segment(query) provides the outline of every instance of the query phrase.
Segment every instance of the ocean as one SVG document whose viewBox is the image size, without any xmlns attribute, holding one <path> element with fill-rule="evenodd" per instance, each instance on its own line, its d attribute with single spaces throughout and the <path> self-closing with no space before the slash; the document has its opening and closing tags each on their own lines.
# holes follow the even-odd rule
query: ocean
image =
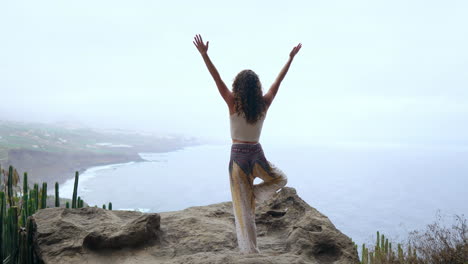
<svg viewBox="0 0 468 264">
<path fill-rule="evenodd" d="M 262 145 L 267 159 L 285 172 L 288 177 L 288 186 L 295 188 L 300 196 L 310 205 L 329 217 L 336 227 L 359 244 L 374 242 L 375 232 L 379 231 L 395 242 L 404 241 L 409 231 L 425 229 L 426 225 L 435 221 L 438 215 L 449 224 L 453 223 L 454 214 L 468 216 L 468 148 L 445 146 L 425 146 L 342 144 L 333 145 L 279 146 Z M 134 162 L 89 168 L 80 177 L 78 194 L 87 204 L 100 206 L 112 202 L 114 210 L 137 210 L 145 212 L 159 212 L 180 210 L 192 206 L 199 206 L 231 200 L 228 173 L 228 165 L 231 145 L 203 145 L 165 153 L 140 153 L 147 162 Z M 60 187 L 60 196 L 71 198 L 73 189 L 73 178 Z"/>
</svg>

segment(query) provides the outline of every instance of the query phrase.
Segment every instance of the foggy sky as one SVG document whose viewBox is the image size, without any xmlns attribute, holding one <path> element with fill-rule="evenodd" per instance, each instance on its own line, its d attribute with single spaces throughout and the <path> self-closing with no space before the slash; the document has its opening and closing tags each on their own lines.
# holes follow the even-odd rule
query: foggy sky
<svg viewBox="0 0 468 264">
<path fill-rule="evenodd" d="M 0 119 L 47 122 L 68 121 L 103 128 L 119 128 L 183 134 L 225 141 L 229 140 L 228 110 L 192 41 L 195 34 L 202 34 L 203 38 L 210 41 L 209 54 L 229 88 L 236 74 L 243 69 L 252 69 L 258 73 L 266 91 L 285 62 L 292 47 L 300 42 L 304 43 L 267 114 L 261 141 L 274 142 L 336 142 L 349 141 L 456 143 L 468 144 L 468 10 L 468 1 L 299 1 L 286 3 L 282 1 L 152 1 L 58 1 L 1 1 L 0 9 Z"/>
</svg>

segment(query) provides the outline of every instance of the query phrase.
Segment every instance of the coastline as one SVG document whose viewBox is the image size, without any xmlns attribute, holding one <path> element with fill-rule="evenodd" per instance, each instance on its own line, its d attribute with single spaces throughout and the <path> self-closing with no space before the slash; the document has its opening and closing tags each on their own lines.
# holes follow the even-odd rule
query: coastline
<svg viewBox="0 0 468 264">
<path fill-rule="evenodd" d="M 62 184 L 67 180 L 74 177 L 76 171 L 82 173 L 91 167 L 102 166 L 112 164 L 143 161 L 139 153 L 145 152 L 158 153 L 178 150 L 185 147 L 200 144 L 196 138 L 179 135 L 158 135 L 153 133 L 119 130 L 98 130 L 77 125 L 30 123 L 0 120 L 0 166 L 4 169 L 12 165 L 17 171 L 20 176 L 20 183 L 23 178 L 23 173 L 27 172 L 30 186 L 36 183 L 41 184 L 46 181 L 50 187 L 57 183 Z"/>
<path fill-rule="evenodd" d="M 93 166 L 82 170 L 78 172 L 80 173 L 79 180 L 79 189 L 81 184 L 82 184 L 89 180 L 94 178 L 97 175 L 94 173 L 103 170 L 108 170 L 118 168 L 122 166 L 127 166 L 139 162 L 149 162 L 143 159 L 140 161 L 132 161 L 121 163 L 116 163 L 108 164 Z M 64 181 L 60 186 L 60 197 L 67 198 L 71 199 L 73 194 L 74 182 L 75 177 L 73 176 Z"/>
<path fill-rule="evenodd" d="M 28 172 L 28 179 L 30 186 L 35 183 L 42 184 L 42 182 L 47 182 L 49 187 L 53 187 L 57 181 L 61 187 L 67 181 L 74 178 L 75 172 L 78 171 L 80 175 L 90 169 L 103 166 L 110 166 L 118 164 L 125 164 L 133 162 L 143 162 L 148 161 L 140 156 L 140 154 L 135 152 L 121 153 L 101 153 L 81 151 L 55 152 L 51 152 L 38 150 L 22 149 L 13 149 L 8 152 L 9 160 L 1 166 L 4 168 L 12 164 L 21 176 L 22 182 L 24 172 Z M 186 147 L 178 145 L 170 148 L 156 149 L 150 153 L 162 153 L 180 150 Z"/>
</svg>

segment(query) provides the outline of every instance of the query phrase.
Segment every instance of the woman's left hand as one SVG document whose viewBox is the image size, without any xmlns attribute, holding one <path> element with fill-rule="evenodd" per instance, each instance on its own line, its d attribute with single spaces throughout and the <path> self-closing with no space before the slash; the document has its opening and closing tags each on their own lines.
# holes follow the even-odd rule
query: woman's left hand
<svg viewBox="0 0 468 264">
<path fill-rule="evenodd" d="M 200 34 L 198 34 L 194 37 L 194 41 L 193 42 L 196 47 L 201 54 L 203 55 L 207 54 L 208 49 L 209 41 L 207 41 L 206 46 L 203 42 L 202 38 Z"/>
</svg>

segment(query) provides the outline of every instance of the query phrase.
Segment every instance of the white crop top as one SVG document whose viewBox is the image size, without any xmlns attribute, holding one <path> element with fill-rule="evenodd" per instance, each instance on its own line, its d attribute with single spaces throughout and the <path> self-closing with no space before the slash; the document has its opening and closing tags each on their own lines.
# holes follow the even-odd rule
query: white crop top
<svg viewBox="0 0 468 264">
<path fill-rule="evenodd" d="M 263 124 L 266 114 L 254 124 L 248 124 L 244 116 L 235 113 L 230 116 L 230 120 L 231 138 L 235 140 L 251 142 L 258 142 L 259 140 Z"/>
</svg>

